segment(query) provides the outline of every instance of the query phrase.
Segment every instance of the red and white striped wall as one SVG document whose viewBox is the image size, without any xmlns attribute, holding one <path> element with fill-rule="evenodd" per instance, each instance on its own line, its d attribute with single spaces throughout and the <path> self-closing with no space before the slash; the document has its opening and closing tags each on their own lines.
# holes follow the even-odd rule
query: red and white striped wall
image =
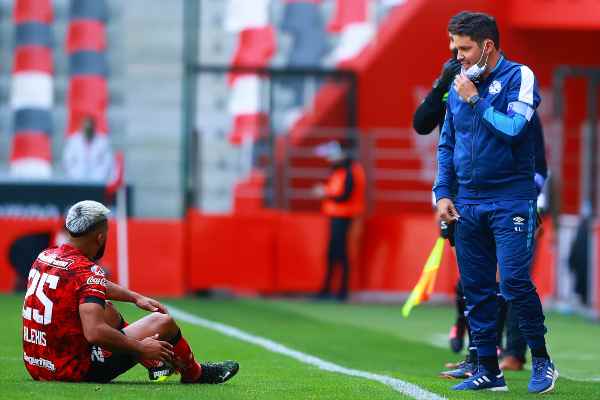
<svg viewBox="0 0 600 400">
<path fill-rule="evenodd" d="M 237 46 L 230 66 L 237 67 L 250 67 L 259 68 L 268 67 L 270 61 L 276 50 L 275 31 L 269 22 L 269 8 L 270 0 L 229 0 L 226 12 L 226 30 L 237 35 Z M 249 140 L 255 140 L 266 133 L 268 128 L 268 116 L 264 109 L 264 103 L 261 98 L 262 78 L 255 74 L 233 72 L 228 76 L 228 83 L 232 89 L 228 109 L 233 118 L 233 128 L 229 135 L 229 139 L 232 144 L 238 145 Z"/>
<path fill-rule="evenodd" d="M 108 68 L 106 56 L 107 41 L 105 25 L 108 15 L 108 10 L 105 0 L 71 0 L 70 9 L 70 19 L 67 34 L 66 50 L 69 57 L 69 83 L 67 103 L 68 115 L 68 122 L 66 132 L 68 140 L 80 130 L 83 120 L 89 116 L 94 118 L 98 135 L 106 135 L 108 131 L 107 112 L 109 96 L 107 82 Z"/>
<path fill-rule="evenodd" d="M 51 147 L 53 92 L 53 66 L 52 49 L 53 45 L 51 25 L 53 20 L 53 12 L 50 0 L 15 0 L 14 6 L 15 44 L 10 101 L 13 119 L 13 137 L 10 158 L 10 171 L 13 176 L 36 179 L 50 177 L 52 173 L 52 156 Z"/>
</svg>

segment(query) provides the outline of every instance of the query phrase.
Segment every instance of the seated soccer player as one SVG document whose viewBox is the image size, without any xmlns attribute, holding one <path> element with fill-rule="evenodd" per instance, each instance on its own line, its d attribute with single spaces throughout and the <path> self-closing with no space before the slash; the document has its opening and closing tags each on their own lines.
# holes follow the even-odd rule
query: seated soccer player
<svg viewBox="0 0 600 400">
<path fill-rule="evenodd" d="M 23 322 L 23 355 L 26 368 L 34 380 L 108 383 L 140 362 L 150 369 L 151 377 L 168 373 L 172 367 L 180 373 L 182 383 L 222 383 L 232 378 L 239 369 L 238 363 L 233 361 L 218 363 L 198 363 L 176 323 L 162 304 L 155 300 L 131 291 L 107 280 L 104 271 L 94 263 L 102 257 L 107 240 L 109 211 L 103 204 L 87 200 L 75 204 L 68 212 L 65 225 L 69 238 L 67 244 L 42 251 L 34 262 L 28 276 L 28 283 L 22 312 Z M 130 302 L 151 313 L 143 318 L 128 325 L 108 300 Z"/>
</svg>

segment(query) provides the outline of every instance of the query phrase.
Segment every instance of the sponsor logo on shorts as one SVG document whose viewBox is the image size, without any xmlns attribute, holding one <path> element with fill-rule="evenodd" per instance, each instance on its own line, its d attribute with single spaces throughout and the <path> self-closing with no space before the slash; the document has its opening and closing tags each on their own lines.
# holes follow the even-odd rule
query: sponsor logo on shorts
<svg viewBox="0 0 600 400">
<path fill-rule="evenodd" d="M 104 363 L 105 361 L 104 353 L 101 347 L 99 346 L 92 346 L 91 351 L 91 358 L 92 362 L 97 362 Z"/>
<path fill-rule="evenodd" d="M 25 353 L 23 353 L 23 357 L 24 361 L 33 366 L 40 367 L 47 369 L 50 371 L 54 372 L 55 368 L 54 364 L 50 361 L 42 358 L 37 358 L 30 356 L 29 356 Z"/>
</svg>

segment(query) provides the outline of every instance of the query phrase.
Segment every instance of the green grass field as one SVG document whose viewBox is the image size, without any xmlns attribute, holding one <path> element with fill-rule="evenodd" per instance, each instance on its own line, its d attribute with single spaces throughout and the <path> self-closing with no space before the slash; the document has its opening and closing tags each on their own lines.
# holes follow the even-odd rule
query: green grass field
<svg viewBox="0 0 600 400">
<path fill-rule="evenodd" d="M 445 362 L 457 359 L 446 347 L 446 334 L 454 315 L 451 307 L 423 306 L 417 307 L 406 321 L 400 315 L 399 306 L 316 303 L 306 301 L 181 299 L 164 301 L 188 313 L 235 327 L 248 333 L 270 339 L 291 348 L 349 368 L 385 375 L 418 385 L 424 389 L 450 399 L 516 399 L 533 398 L 526 389 L 530 372 L 506 373 L 509 393 L 455 393 L 448 389 L 457 382 L 439 379 L 437 375 Z M 180 323 L 184 334 L 200 360 L 237 359 L 241 365 L 239 376 L 223 385 L 179 385 L 176 378 L 160 384 L 149 382 L 145 370 L 139 366 L 108 385 L 85 384 L 43 383 L 31 381 L 23 365 L 20 333 L 21 296 L 0 296 L 0 309 L 4 328 L 0 337 L 0 399 L 42 398 L 46 399 L 186 399 L 191 398 L 218 399 L 404 399 L 410 398 L 381 383 L 326 371 L 211 330 L 187 323 Z M 545 396 L 554 399 L 600 399 L 600 326 L 579 318 L 550 313 L 547 318 L 549 349 L 561 374 L 555 392 Z M 129 305 L 119 306 L 130 321 L 144 315 Z"/>
</svg>

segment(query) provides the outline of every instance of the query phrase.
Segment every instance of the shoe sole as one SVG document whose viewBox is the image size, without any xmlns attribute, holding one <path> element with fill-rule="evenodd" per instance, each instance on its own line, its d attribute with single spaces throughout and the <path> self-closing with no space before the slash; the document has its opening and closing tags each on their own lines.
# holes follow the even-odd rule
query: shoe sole
<svg viewBox="0 0 600 400">
<path fill-rule="evenodd" d="M 446 374 L 441 373 L 440 372 L 439 377 L 444 379 L 451 380 L 467 379 L 471 377 L 471 375 L 465 375 L 460 377 L 448 375 Z"/>
<path fill-rule="evenodd" d="M 503 386 L 501 387 L 497 387 L 485 389 L 483 390 L 498 392 L 508 392 L 509 390 L 507 386 Z"/>
<path fill-rule="evenodd" d="M 546 389 L 537 393 L 542 394 L 547 393 L 553 390 L 555 386 L 555 383 L 559 376 L 559 373 L 557 369 L 555 369 L 554 372 L 552 382 L 550 386 Z"/>
</svg>

